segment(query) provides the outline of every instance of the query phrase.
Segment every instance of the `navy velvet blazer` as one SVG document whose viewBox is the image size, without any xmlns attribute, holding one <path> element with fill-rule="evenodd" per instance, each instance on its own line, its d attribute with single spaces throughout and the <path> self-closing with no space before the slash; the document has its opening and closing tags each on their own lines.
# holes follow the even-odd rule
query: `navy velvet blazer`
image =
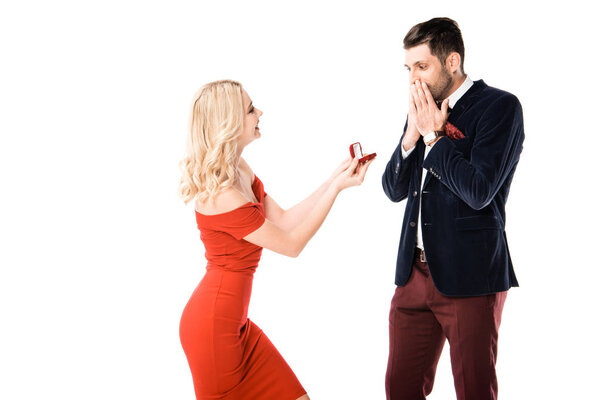
<svg viewBox="0 0 600 400">
<path fill-rule="evenodd" d="M 458 101 L 447 119 L 466 136 L 456 141 L 445 136 L 437 142 L 424 160 L 425 143 L 419 139 L 415 149 L 406 159 L 402 159 L 401 140 L 387 165 L 382 178 L 383 190 L 394 203 L 408 198 L 405 211 L 397 260 L 395 284 L 403 287 L 410 277 L 416 242 L 419 201 L 422 202 L 421 229 L 425 251 L 432 279 L 436 287 L 442 294 L 450 296 L 474 296 L 504 291 L 518 284 L 512 265 L 505 233 L 505 207 L 511 182 L 522 150 L 524 138 L 522 108 L 517 98 L 512 94 L 489 86 L 479 79 Z M 422 192 L 420 187 L 423 168 L 427 170 Z"/>
</svg>

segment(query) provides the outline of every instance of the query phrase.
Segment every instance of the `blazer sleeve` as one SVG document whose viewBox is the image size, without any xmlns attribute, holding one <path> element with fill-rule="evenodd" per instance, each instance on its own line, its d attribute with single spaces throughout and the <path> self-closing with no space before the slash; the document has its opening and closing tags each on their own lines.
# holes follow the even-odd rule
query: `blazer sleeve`
<svg viewBox="0 0 600 400">
<path fill-rule="evenodd" d="M 423 166 L 436 177 L 456 195 L 473 209 L 478 210 L 487 206 L 493 199 L 515 167 L 519 159 L 524 139 L 522 108 L 517 98 L 509 93 L 505 93 L 489 105 L 485 110 L 476 125 L 470 160 L 466 159 L 462 153 L 456 149 L 455 144 L 447 137 L 440 139 L 433 147 L 424 161 Z"/>
<path fill-rule="evenodd" d="M 416 149 L 409 154 L 406 159 L 403 159 L 402 154 L 402 140 L 405 134 L 403 134 L 398 145 L 392 155 L 386 167 L 382 177 L 382 184 L 384 192 L 391 201 L 398 202 L 406 198 L 408 194 L 410 179 L 411 164 L 413 163 L 417 153 Z M 406 132 L 407 123 L 405 124 L 404 133 Z"/>
</svg>

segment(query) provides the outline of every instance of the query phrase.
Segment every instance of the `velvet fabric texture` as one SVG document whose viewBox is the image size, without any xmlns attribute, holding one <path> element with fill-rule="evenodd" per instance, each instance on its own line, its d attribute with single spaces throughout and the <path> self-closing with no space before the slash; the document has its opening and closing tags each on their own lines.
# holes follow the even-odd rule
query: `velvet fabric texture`
<svg viewBox="0 0 600 400">
<path fill-rule="evenodd" d="M 416 149 L 405 160 L 401 156 L 402 138 L 385 169 L 382 179 L 383 190 L 394 203 L 408 198 L 403 222 L 397 260 L 395 284 L 403 287 L 410 277 L 416 240 L 419 205 L 421 200 L 421 232 L 431 276 L 436 288 L 443 294 L 449 296 L 469 296 L 484 295 L 504 291 L 518 284 L 513 268 L 505 233 L 505 207 L 512 179 L 523 147 L 524 135 L 522 108 L 517 98 L 510 93 L 491 87 L 479 80 L 458 100 L 447 120 L 464 134 L 464 138 L 456 140 L 444 137 L 437 142 L 424 160 L 425 143 L 419 139 Z M 421 191 L 421 179 L 424 168 L 428 171 Z"/>
</svg>

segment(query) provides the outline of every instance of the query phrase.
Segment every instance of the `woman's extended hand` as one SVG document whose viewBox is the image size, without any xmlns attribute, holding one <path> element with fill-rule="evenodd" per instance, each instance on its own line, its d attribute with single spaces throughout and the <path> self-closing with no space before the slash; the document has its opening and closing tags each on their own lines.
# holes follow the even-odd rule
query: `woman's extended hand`
<svg viewBox="0 0 600 400">
<path fill-rule="evenodd" d="M 330 178 L 330 181 L 333 181 L 342 173 L 349 167 L 352 161 L 352 157 L 348 157 L 335 169 Z"/>
<path fill-rule="evenodd" d="M 338 191 L 341 191 L 349 187 L 360 185 L 364 180 L 365 174 L 373 159 L 360 164 L 357 157 L 353 159 L 349 159 L 343 162 L 334 173 L 338 172 L 337 176 L 333 176 L 333 183 Z M 338 170 L 342 170 L 339 173 Z"/>
</svg>

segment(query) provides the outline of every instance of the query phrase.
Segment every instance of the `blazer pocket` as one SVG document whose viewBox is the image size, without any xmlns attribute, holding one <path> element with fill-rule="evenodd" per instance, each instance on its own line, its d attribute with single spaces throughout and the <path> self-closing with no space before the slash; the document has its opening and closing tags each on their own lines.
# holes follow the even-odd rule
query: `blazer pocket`
<svg viewBox="0 0 600 400">
<path fill-rule="evenodd" d="M 472 230 L 491 229 L 503 229 L 500 222 L 496 216 L 490 216 L 481 215 L 479 216 L 473 216 L 457 218 L 455 219 L 456 227 L 458 231 Z"/>
</svg>

